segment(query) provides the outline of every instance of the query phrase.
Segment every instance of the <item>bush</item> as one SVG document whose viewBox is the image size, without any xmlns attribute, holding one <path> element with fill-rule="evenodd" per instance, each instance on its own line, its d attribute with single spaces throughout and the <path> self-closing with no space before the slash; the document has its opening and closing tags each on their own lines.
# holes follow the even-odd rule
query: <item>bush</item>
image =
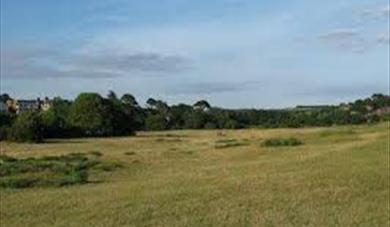
<svg viewBox="0 0 390 227">
<path fill-rule="evenodd" d="M 303 144 L 303 142 L 295 138 L 276 138 L 272 139 L 268 139 L 263 142 L 263 145 L 268 147 L 281 146 L 298 146 Z"/>
</svg>

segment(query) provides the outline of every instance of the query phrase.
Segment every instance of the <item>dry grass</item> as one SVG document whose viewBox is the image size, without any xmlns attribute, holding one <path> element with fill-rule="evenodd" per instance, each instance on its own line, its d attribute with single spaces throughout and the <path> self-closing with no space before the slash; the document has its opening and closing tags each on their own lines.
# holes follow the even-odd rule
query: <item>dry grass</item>
<svg viewBox="0 0 390 227">
<path fill-rule="evenodd" d="M 387 226 L 389 222 L 389 129 L 387 124 L 369 126 L 298 129 L 244 130 L 226 131 L 224 137 L 217 136 L 217 131 L 179 131 L 147 133 L 140 133 L 138 137 L 94 139 L 54 140 L 44 144 L 1 144 L 2 152 L 15 157 L 35 157 L 76 153 L 100 152 L 102 160 L 122 165 L 120 169 L 110 172 L 91 174 L 96 183 L 59 188 L 38 188 L 18 190 L 12 189 L 1 189 L 1 226 L 204 226 Z M 303 145 L 296 147 L 264 147 L 261 143 L 267 139 L 293 137 L 303 141 Z M 245 141 L 246 146 L 234 146 L 218 149 L 215 144 L 222 140 L 230 140 Z"/>
</svg>

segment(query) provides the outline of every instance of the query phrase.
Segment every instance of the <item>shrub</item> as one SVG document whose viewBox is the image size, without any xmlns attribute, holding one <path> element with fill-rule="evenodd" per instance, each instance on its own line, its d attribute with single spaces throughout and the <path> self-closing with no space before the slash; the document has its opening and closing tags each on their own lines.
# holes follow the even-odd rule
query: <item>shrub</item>
<svg viewBox="0 0 390 227">
<path fill-rule="evenodd" d="M 268 139 L 263 142 L 263 145 L 268 147 L 281 146 L 298 146 L 303 144 L 303 142 L 295 138 L 274 138 L 272 139 Z"/>
</svg>

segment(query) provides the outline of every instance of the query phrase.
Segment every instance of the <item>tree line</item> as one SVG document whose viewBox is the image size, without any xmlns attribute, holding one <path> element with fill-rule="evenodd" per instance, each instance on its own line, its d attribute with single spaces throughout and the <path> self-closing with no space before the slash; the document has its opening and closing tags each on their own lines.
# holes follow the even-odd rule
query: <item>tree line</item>
<svg viewBox="0 0 390 227">
<path fill-rule="evenodd" d="M 103 97 L 97 93 L 80 93 L 74 101 L 67 100 L 57 97 L 52 100 L 50 109 L 46 111 L 32 110 L 17 114 L 7 111 L 0 114 L 0 140 L 40 142 L 47 138 L 96 137 L 134 135 L 136 131 L 143 130 L 203 129 L 236 129 L 254 127 L 268 128 L 322 126 L 371 123 L 389 119 L 390 97 L 382 94 L 375 94 L 365 99 L 360 99 L 350 103 L 331 106 L 307 107 L 299 107 L 291 109 L 270 110 L 248 109 L 238 109 L 234 110 L 212 107 L 206 100 L 201 100 L 192 105 L 183 104 L 169 105 L 164 101 L 151 98 L 147 100 L 146 107 L 140 106 L 134 96 L 130 94 L 125 94 L 119 98 L 114 92 L 110 91 L 107 96 Z M 10 97 L 4 93 L 1 97 L 1 102 L 6 102 Z"/>
</svg>

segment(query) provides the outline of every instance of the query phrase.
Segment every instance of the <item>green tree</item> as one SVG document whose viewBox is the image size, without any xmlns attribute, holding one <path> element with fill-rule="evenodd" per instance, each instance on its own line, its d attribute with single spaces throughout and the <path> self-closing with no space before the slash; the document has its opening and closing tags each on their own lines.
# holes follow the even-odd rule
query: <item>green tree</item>
<svg viewBox="0 0 390 227">
<path fill-rule="evenodd" d="M 199 110 L 200 111 L 195 110 L 197 111 L 193 111 L 185 120 L 185 127 L 191 129 L 199 129 L 204 128 L 204 126 L 206 123 L 206 116 L 203 112 Z"/>
<path fill-rule="evenodd" d="M 95 93 L 81 93 L 75 100 L 70 110 L 69 117 L 69 121 L 71 125 L 80 129 L 85 135 L 90 136 L 99 136 L 108 135 L 112 131 L 112 127 L 108 123 L 109 118 L 105 104 L 104 100 L 99 94 Z"/>
<path fill-rule="evenodd" d="M 10 98 L 11 100 L 11 97 L 6 93 L 4 93 L 0 95 L 0 102 L 6 103 Z"/>
<path fill-rule="evenodd" d="M 174 129 L 184 129 L 185 127 L 185 125 L 186 119 L 190 118 L 193 111 L 193 110 L 192 106 L 184 104 L 177 104 L 179 105 L 175 105 L 170 108 L 170 115 L 169 128 Z"/>
<path fill-rule="evenodd" d="M 168 125 L 168 123 L 167 119 L 163 116 L 159 114 L 150 114 L 146 117 L 145 122 L 145 126 L 146 130 L 166 130 Z"/>
<path fill-rule="evenodd" d="M 126 93 L 128 94 L 124 94 L 121 98 L 121 102 L 125 105 L 129 106 L 134 107 L 138 106 L 138 103 L 133 95 Z"/>
<path fill-rule="evenodd" d="M 12 125 L 15 120 L 16 115 L 11 113 L 5 112 L 0 112 L 0 141 L 8 139 L 7 138 L 9 133 L 9 129 Z"/>
<path fill-rule="evenodd" d="M 146 102 L 146 103 L 150 109 L 151 107 L 152 109 L 156 107 L 157 101 L 155 99 L 151 98 L 149 98 Z"/>
<path fill-rule="evenodd" d="M 77 136 L 76 131 L 71 131 L 71 127 L 69 121 L 68 123 L 68 118 L 71 106 L 71 103 L 58 97 L 53 99 L 50 109 L 41 113 L 43 123 L 44 127 L 44 134 L 45 138 L 59 138 L 71 136 Z"/>
<path fill-rule="evenodd" d="M 118 100 L 116 93 L 114 91 L 110 90 L 108 93 L 107 98 L 110 100 L 116 100 L 114 101 Z"/>
<path fill-rule="evenodd" d="M 19 114 L 19 115 L 14 123 L 11 128 L 10 131 L 9 139 L 14 141 L 21 142 L 42 142 L 43 140 L 43 126 L 41 117 L 39 113 L 34 111 L 29 111 Z"/>
<path fill-rule="evenodd" d="M 200 110 L 205 111 L 211 108 L 211 106 L 208 102 L 204 100 L 199 100 L 201 101 L 197 101 L 193 106 L 195 109 L 199 109 Z"/>
<path fill-rule="evenodd" d="M 390 96 L 386 96 L 382 94 L 373 94 L 371 98 L 375 109 L 383 108 L 386 107 L 390 107 Z"/>
</svg>

